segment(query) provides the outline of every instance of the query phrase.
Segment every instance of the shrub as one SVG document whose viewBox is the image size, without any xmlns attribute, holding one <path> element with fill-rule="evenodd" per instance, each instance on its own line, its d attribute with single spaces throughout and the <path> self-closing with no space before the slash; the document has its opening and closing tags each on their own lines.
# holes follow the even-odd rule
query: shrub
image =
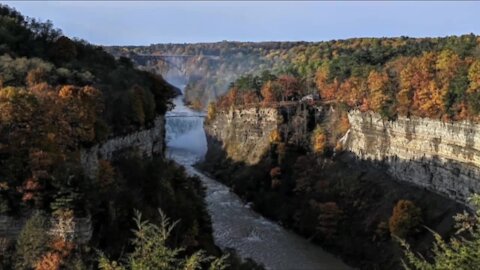
<svg viewBox="0 0 480 270">
<path fill-rule="evenodd" d="M 404 238 L 416 230 L 421 223 L 422 222 L 421 209 L 416 206 L 412 201 L 406 200 L 399 200 L 393 209 L 393 213 L 389 220 L 389 229 L 391 234 L 401 238 Z"/>
<path fill-rule="evenodd" d="M 337 232 L 339 223 L 342 218 L 343 213 L 342 209 L 338 206 L 336 202 L 327 202 L 323 203 L 317 202 L 314 200 L 310 200 L 310 205 L 314 210 L 318 212 L 316 230 L 329 239 L 333 238 Z"/>
<path fill-rule="evenodd" d="M 277 166 L 277 167 L 272 168 L 270 171 L 270 175 L 272 179 L 277 178 L 281 175 L 281 168 Z"/>
<path fill-rule="evenodd" d="M 388 238 L 389 234 L 389 228 L 387 222 L 383 221 L 382 221 L 378 223 L 376 228 L 375 231 L 374 240 L 384 240 Z"/>
<path fill-rule="evenodd" d="M 338 133 L 343 135 L 344 134 L 350 129 L 350 123 L 348 118 L 348 114 L 346 112 L 342 112 L 342 113 L 338 122 L 337 127 L 337 131 Z"/>
<path fill-rule="evenodd" d="M 277 166 L 278 167 L 275 167 L 270 170 L 271 184 L 271 188 L 274 189 L 278 188 L 281 186 L 281 182 L 280 178 L 281 174 L 281 168 Z"/>
<path fill-rule="evenodd" d="M 100 189 L 99 191 L 103 193 L 107 193 L 111 188 L 114 183 L 115 173 L 114 169 L 110 162 L 106 160 L 99 160 L 98 164 L 99 164 L 98 168 L 97 179 L 98 188 Z"/>
</svg>

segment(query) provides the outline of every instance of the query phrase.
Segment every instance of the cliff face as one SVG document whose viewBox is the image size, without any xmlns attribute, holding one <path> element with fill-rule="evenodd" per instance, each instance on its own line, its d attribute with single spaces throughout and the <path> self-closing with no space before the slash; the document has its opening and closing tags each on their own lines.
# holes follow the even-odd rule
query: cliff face
<svg viewBox="0 0 480 270">
<path fill-rule="evenodd" d="M 310 145 L 310 136 L 309 132 L 315 127 L 315 122 L 323 118 L 325 113 L 322 107 L 307 106 L 305 103 L 291 106 L 285 106 L 277 108 L 268 108 L 260 107 L 241 109 L 231 108 L 227 111 L 222 111 L 217 113 L 214 119 L 206 122 L 205 129 L 209 147 L 209 151 L 215 151 L 214 147 L 220 147 L 222 151 L 226 152 L 227 157 L 237 162 L 244 162 L 249 165 L 257 164 L 270 148 L 272 139 L 271 136 L 274 131 L 278 131 L 282 141 L 286 143 L 298 146 L 307 149 Z"/>
<path fill-rule="evenodd" d="M 80 150 L 80 161 L 83 168 L 87 175 L 91 177 L 95 177 L 98 169 L 98 159 L 111 160 L 115 153 L 130 149 L 138 151 L 139 154 L 143 156 L 151 156 L 154 154 L 162 154 L 164 149 L 165 117 L 161 115 L 154 120 L 154 126 L 149 129 L 145 129 L 122 136 L 117 137 L 110 139 L 103 143 L 95 145 L 91 148 Z"/>
<path fill-rule="evenodd" d="M 438 120 L 400 117 L 394 121 L 383 120 L 378 114 L 369 112 L 351 111 L 348 116 L 351 127 L 347 134 L 342 140 L 345 150 L 350 151 L 362 160 L 368 160 L 385 167 L 388 173 L 397 179 L 418 185 L 461 202 L 466 202 L 472 194 L 480 192 L 480 125 L 465 122 L 447 123 Z M 216 117 L 205 126 L 210 150 L 219 147 L 234 161 L 243 162 L 249 165 L 257 164 L 270 148 L 270 134 L 275 130 L 279 130 L 284 140 L 291 144 L 308 148 L 309 137 L 311 128 L 307 128 L 309 120 L 307 111 L 298 107 L 290 110 L 270 108 L 231 109 L 227 112 L 217 113 Z M 321 117 L 315 116 L 315 123 L 320 124 L 328 122 L 328 112 Z M 286 119 L 285 114 L 289 115 Z"/>
<path fill-rule="evenodd" d="M 351 128 L 346 140 L 346 148 L 362 159 L 369 159 L 375 161 L 379 161 L 388 168 L 388 172 L 398 179 L 416 184 L 441 193 L 453 199 L 464 202 L 475 192 L 480 192 L 480 125 L 464 122 L 450 123 L 429 119 L 400 117 L 394 121 L 385 121 L 376 113 L 362 113 L 358 111 L 350 111 L 349 116 Z"/>
<path fill-rule="evenodd" d="M 254 164 L 258 163 L 264 154 L 269 148 L 270 144 L 269 137 L 272 132 L 276 129 L 281 120 L 276 109 L 268 108 L 252 108 L 248 109 L 231 109 L 226 112 L 219 113 L 204 127 L 207 135 L 207 140 L 210 148 L 215 146 L 220 147 L 226 152 L 228 157 L 237 162 L 244 162 L 248 164 Z"/>
</svg>

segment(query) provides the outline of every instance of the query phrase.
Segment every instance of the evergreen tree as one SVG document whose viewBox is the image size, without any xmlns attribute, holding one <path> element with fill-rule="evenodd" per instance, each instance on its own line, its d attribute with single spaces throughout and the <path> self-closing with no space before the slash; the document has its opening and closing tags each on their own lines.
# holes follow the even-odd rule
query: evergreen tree
<svg viewBox="0 0 480 270">
<path fill-rule="evenodd" d="M 173 222 L 159 209 L 160 219 L 160 225 L 158 226 L 142 219 L 141 213 L 137 211 L 134 219 L 137 228 L 134 231 L 135 238 L 132 241 L 134 248 L 133 252 L 129 254 L 121 261 L 125 261 L 125 264 L 114 261 L 110 261 L 102 253 L 99 260 L 99 268 L 103 270 L 175 270 L 177 269 L 190 270 L 202 269 L 203 265 L 210 263 L 209 270 L 221 270 L 226 269 L 225 263 L 226 257 L 214 259 L 205 255 L 204 251 L 199 251 L 188 257 L 182 259 L 180 254 L 184 251 L 182 248 L 171 248 L 167 246 L 167 240 L 178 221 Z"/>
</svg>

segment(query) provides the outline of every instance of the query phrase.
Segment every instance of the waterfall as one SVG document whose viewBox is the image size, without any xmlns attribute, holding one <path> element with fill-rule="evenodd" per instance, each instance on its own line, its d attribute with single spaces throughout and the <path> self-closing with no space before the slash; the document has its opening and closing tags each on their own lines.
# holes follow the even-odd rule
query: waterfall
<svg viewBox="0 0 480 270">
<path fill-rule="evenodd" d="M 207 144 L 203 125 L 205 114 L 201 112 L 194 111 L 184 105 L 181 95 L 174 100 L 175 109 L 166 114 L 166 122 L 165 126 L 166 134 L 166 143 L 168 147 L 173 148 L 187 149 L 201 156 L 205 154 L 207 150 Z"/>
<path fill-rule="evenodd" d="M 166 116 L 166 140 L 167 144 L 173 141 L 179 137 L 203 126 L 203 117 L 199 116 L 187 116 L 189 117 L 173 116 Z"/>
</svg>

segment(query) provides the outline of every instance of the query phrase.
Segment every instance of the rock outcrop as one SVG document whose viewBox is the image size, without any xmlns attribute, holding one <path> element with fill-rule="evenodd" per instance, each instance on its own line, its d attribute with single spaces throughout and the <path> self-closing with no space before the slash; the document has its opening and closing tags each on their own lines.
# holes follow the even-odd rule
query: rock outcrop
<svg viewBox="0 0 480 270">
<path fill-rule="evenodd" d="M 386 166 L 389 173 L 399 180 L 406 181 L 445 195 L 460 202 L 466 202 L 473 193 L 480 192 L 480 125 L 467 122 L 448 123 L 437 120 L 413 117 L 409 118 L 401 116 L 394 121 L 383 120 L 379 114 L 370 112 L 350 111 L 349 116 L 351 128 L 345 143 L 346 148 L 356 154 L 359 158 L 375 161 Z"/>
<path fill-rule="evenodd" d="M 233 161 L 244 162 L 251 165 L 258 163 L 264 154 L 270 148 L 270 134 L 276 129 L 281 120 L 279 117 L 277 109 L 269 108 L 260 108 L 238 109 L 232 109 L 216 114 L 215 119 L 209 121 L 205 128 L 208 143 L 210 148 L 217 142 L 221 143 L 222 148 Z"/>
<path fill-rule="evenodd" d="M 98 162 L 100 159 L 111 160 L 115 153 L 120 152 L 118 151 L 132 150 L 138 151 L 139 154 L 145 156 L 151 156 L 155 154 L 162 154 L 164 149 L 165 117 L 163 116 L 158 116 L 154 121 L 153 127 L 135 132 L 122 136 L 115 137 L 108 140 L 103 143 L 95 145 L 92 147 L 80 151 L 80 161 L 87 175 L 91 177 L 95 177 L 98 169 Z"/>
<path fill-rule="evenodd" d="M 377 165 L 382 166 L 396 179 L 414 184 L 444 195 L 465 204 L 473 193 L 480 193 L 480 125 L 468 122 L 460 122 L 448 123 L 438 120 L 414 117 L 400 117 L 394 121 L 386 121 L 377 113 L 352 110 L 348 115 L 351 128 L 341 140 L 345 150 L 350 151 L 362 160 L 368 160 Z M 287 143 L 300 146 L 307 150 L 311 130 L 315 125 L 327 122 L 330 114 L 318 106 L 314 115 L 302 106 L 288 108 L 249 108 L 241 109 L 235 108 L 217 113 L 214 119 L 208 122 L 205 127 L 210 152 L 217 147 L 226 153 L 227 157 L 237 162 L 242 162 L 248 165 L 257 164 L 270 148 L 270 134 L 275 130 L 280 131 Z"/>
</svg>

